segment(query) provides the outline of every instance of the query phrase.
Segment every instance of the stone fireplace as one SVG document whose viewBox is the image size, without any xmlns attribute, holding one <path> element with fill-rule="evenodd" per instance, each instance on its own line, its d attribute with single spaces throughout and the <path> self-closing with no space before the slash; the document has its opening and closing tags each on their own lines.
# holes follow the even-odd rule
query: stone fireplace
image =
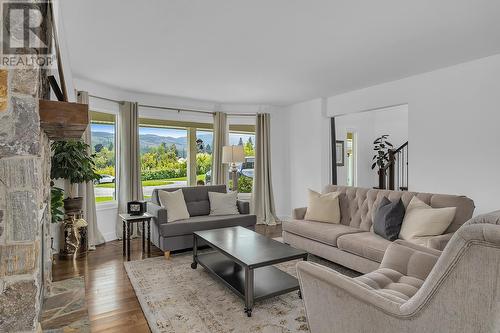
<svg viewBox="0 0 500 333">
<path fill-rule="evenodd" d="M 36 331 L 39 327 L 39 316 L 44 295 L 50 287 L 52 265 L 50 243 L 50 152 L 49 139 L 40 127 L 38 99 L 50 97 L 46 71 L 38 68 L 8 69 L 0 69 L 0 332 Z"/>
<path fill-rule="evenodd" d="M 7 106 L 0 114 L 0 331 L 27 331 L 34 330 L 38 327 L 40 309 L 44 293 L 50 286 L 51 278 L 51 259 L 49 227 L 50 219 L 50 153 L 49 140 L 40 128 L 38 112 L 38 98 L 45 93 L 41 78 L 43 74 L 39 69 L 23 69 L 21 70 L 1 70 L 1 76 L 7 88 L 1 90 L 6 99 Z"/>
</svg>

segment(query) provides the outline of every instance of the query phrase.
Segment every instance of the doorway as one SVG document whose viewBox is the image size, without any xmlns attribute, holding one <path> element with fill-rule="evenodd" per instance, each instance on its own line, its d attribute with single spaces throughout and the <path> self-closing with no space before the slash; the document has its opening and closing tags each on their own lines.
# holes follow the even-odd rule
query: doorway
<svg viewBox="0 0 500 333">
<path fill-rule="evenodd" d="M 353 131 L 347 131 L 346 136 L 346 154 L 347 158 L 346 162 L 347 166 L 347 171 L 346 175 L 347 177 L 346 182 L 347 186 L 357 186 L 356 167 L 356 133 Z"/>
</svg>

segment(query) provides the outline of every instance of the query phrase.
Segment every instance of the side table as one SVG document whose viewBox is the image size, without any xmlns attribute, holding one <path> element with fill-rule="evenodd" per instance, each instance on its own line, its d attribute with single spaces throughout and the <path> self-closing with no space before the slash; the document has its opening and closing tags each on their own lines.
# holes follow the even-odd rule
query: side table
<svg viewBox="0 0 500 333">
<path fill-rule="evenodd" d="M 130 261 L 130 250 L 131 252 L 130 240 L 132 232 L 132 228 L 134 223 L 142 223 L 142 253 L 145 254 L 145 243 L 146 233 L 145 226 L 147 223 L 147 252 L 148 258 L 151 254 L 150 245 L 150 222 L 153 215 L 145 213 L 142 215 L 118 214 L 122 220 L 123 224 L 123 255 L 127 257 L 127 261 Z"/>
</svg>

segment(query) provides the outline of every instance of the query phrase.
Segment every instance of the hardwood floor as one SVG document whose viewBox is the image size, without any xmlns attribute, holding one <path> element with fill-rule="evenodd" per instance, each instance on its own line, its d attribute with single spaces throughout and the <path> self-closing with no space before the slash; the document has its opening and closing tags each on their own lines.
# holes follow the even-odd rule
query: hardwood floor
<svg viewBox="0 0 500 333">
<path fill-rule="evenodd" d="M 150 332 L 148 325 L 134 291 L 126 273 L 123 263 L 125 259 L 122 255 L 122 241 L 112 241 L 97 247 L 95 251 L 90 251 L 86 257 L 78 258 L 74 261 L 55 259 L 53 266 L 53 280 L 57 281 L 77 276 L 85 276 L 86 298 L 92 332 Z M 281 226 L 264 226 L 260 225 L 256 227 L 256 231 L 269 237 L 281 237 Z M 133 239 L 132 244 L 131 260 L 138 260 L 142 258 L 141 251 L 141 239 Z M 151 257 L 163 256 L 163 253 L 152 244 L 151 249 Z"/>
</svg>

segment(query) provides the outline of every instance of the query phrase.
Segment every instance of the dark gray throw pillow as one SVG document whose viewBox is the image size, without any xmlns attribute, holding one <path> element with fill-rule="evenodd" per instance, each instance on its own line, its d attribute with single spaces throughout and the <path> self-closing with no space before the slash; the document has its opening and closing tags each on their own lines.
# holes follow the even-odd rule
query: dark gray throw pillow
<svg viewBox="0 0 500 333">
<path fill-rule="evenodd" d="M 401 199 L 395 202 L 391 202 L 387 197 L 383 197 L 383 198 L 374 216 L 373 224 L 374 232 L 379 235 L 388 240 L 393 241 L 397 239 L 399 234 L 405 213 L 405 208 L 403 203 Z"/>
</svg>

